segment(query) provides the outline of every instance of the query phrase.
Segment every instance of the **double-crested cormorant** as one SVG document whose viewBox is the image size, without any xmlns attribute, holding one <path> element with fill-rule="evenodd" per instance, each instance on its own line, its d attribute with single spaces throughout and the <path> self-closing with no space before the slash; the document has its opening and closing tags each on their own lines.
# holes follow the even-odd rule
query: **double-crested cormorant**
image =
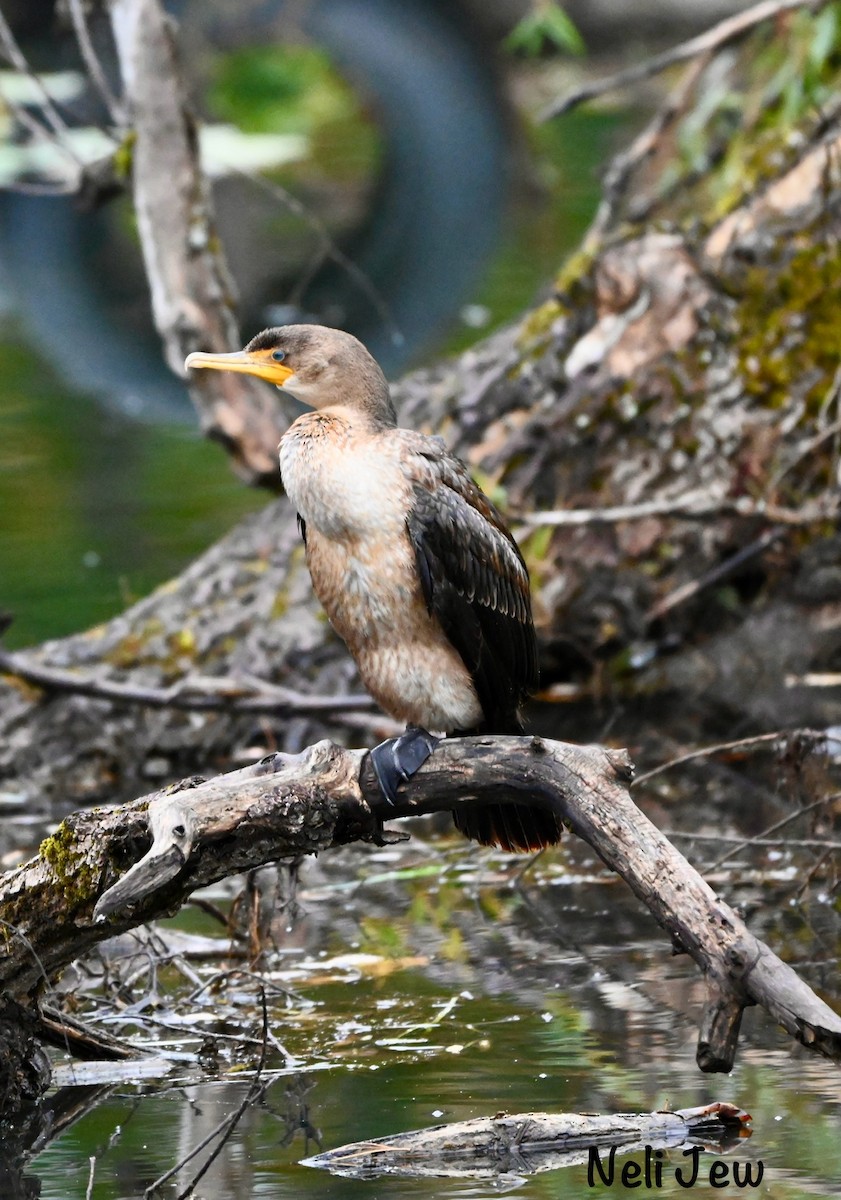
<svg viewBox="0 0 841 1200">
<path fill-rule="evenodd" d="M 349 648 L 365 686 L 386 712 L 407 723 L 406 733 L 373 749 L 372 759 L 383 794 L 393 801 L 398 784 L 417 770 L 437 743 L 427 730 L 461 733 L 521 733 L 518 707 L 537 684 L 537 655 L 527 568 L 499 513 L 440 439 L 398 427 L 386 379 L 377 363 L 356 337 L 318 325 L 292 325 L 264 330 L 237 354 L 189 354 L 185 366 L 249 373 L 281 387 L 315 410 L 298 417 L 281 439 L 279 451 L 283 485 L 297 512 L 314 589 L 332 624 Z M 553 814 L 523 805 L 498 805 L 453 813 L 457 827 L 469 838 L 513 850 L 537 848 L 558 841 L 561 829 Z"/>
</svg>

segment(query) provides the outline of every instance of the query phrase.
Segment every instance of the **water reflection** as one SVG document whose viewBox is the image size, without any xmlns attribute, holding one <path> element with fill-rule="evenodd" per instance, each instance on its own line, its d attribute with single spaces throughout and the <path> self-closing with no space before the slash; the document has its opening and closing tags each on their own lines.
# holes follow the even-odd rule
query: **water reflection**
<svg viewBox="0 0 841 1200">
<path fill-rule="evenodd" d="M 731 1076 L 705 1077 L 695 1067 L 696 1024 L 706 995 L 702 979 L 687 957 L 672 957 L 666 941 L 624 886 L 610 880 L 586 849 L 571 843 L 544 857 L 517 883 L 522 861 L 428 844 L 417 838 L 409 846 L 365 854 L 353 847 L 307 864 L 299 896 L 304 914 L 260 975 L 219 975 L 226 962 L 193 960 L 191 969 L 216 985 L 198 992 L 172 967 L 158 971 L 153 992 L 143 976 L 109 1008 L 98 991 L 90 994 L 100 1021 L 115 1032 L 135 1034 L 151 1052 L 198 1051 L 208 1035 L 219 1038 L 218 1063 L 210 1078 L 188 1057 L 164 1083 L 122 1089 L 67 1132 L 32 1164 L 47 1200 L 83 1197 L 86 1179 L 68 1191 L 67 1166 L 96 1155 L 99 1200 L 135 1196 L 237 1109 L 254 1080 L 261 1039 L 258 982 L 267 988 L 270 1037 L 265 1064 L 265 1095 L 244 1114 L 231 1141 L 203 1179 L 197 1193 L 208 1197 L 429 1195 L 429 1183 L 400 1179 L 342 1180 L 297 1164 L 317 1149 L 500 1112 L 646 1112 L 729 1100 L 753 1114 L 753 1136 L 728 1156 L 765 1165 L 764 1193 L 787 1197 L 836 1194 L 841 1185 L 837 1067 L 814 1058 L 777 1031 L 764 1013 L 746 1011 L 737 1065 Z M 542 1196 L 589 1195 L 585 1168 L 577 1167 L 520 1181 L 507 1176 L 502 1189 Z M 822 938 L 816 906 L 802 905 L 797 937 L 801 955 Z M 772 937 L 782 896 L 766 885 L 755 932 Z M 435 1195 L 487 1196 L 489 1185 L 447 1179 L 434 1183 Z M 197 1165 L 192 1162 L 163 1195 L 177 1195 Z M 174 923 L 180 938 L 198 921 L 185 912 Z M 186 955 L 189 942 L 175 942 L 171 949 Z M 222 903 L 226 888 L 210 895 Z"/>
<path fill-rule="evenodd" d="M 740 1161 L 763 1162 L 775 1196 L 835 1195 L 841 1183 L 841 1152 L 836 1135 L 838 1099 L 835 1067 L 810 1061 L 808 1071 L 785 1050 L 750 1045 L 730 1078 L 712 1081 L 699 1078 L 686 1038 L 651 1017 L 636 1020 L 637 1043 L 586 1031 L 556 1037 L 536 1013 L 523 1010 L 480 1022 L 485 1044 L 460 1052 L 359 1064 L 327 1072 L 283 1077 L 269 1084 L 263 1100 L 244 1115 L 233 1139 L 206 1174 L 198 1191 L 208 1197 L 280 1195 L 429 1195 L 429 1182 L 381 1178 L 373 1182 L 333 1179 L 297 1164 L 317 1148 L 501 1111 L 641 1111 L 701 1104 L 723 1096 L 744 1104 L 754 1116 L 754 1135 L 731 1154 Z M 207 1082 L 142 1098 L 130 1094 L 110 1099 L 37 1160 L 33 1168 L 42 1182 L 44 1200 L 69 1200 L 84 1196 L 85 1178 L 68 1188 L 68 1167 L 79 1177 L 78 1164 L 97 1155 L 97 1198 L 135 1197 L 239 1106 L 246 1084 Z M 588 1194 L 584 1167 L 524 1180 L 515 1190 L 547 1196 Z M 434 1183 L 436 1193 L 468 1198 L 487 1194 L 487 1185 L 449 1180 Z M 471 1031 L 457 1020 L 448 1028 L 454 1044 L 463 1045 Z M 174 1182 L 184 1188 L 201 1159 L 201 1154 Z M 672 1152 L 667 1161 L 681 1166 L 680 1153 Z"/>
</svg>

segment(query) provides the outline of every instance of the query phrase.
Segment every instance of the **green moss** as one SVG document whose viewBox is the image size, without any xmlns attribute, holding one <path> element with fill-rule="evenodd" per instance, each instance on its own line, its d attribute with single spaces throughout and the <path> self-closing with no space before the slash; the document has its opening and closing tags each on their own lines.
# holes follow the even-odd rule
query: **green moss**
<svg viewBox="0 0 841 1200">
<path fill-rule="evenodd" d="M 289 596 L 288 589 L 284 588 L 278 591 L 275 596 L 269 615 L 269 620 L 278 620 L 285 616 L 289 608 Z"/>
<path fill-rule="evenodd" d="M 531 311 L 527 316 L 520 329 L 519 336 L 519 344 L 521 348 L 530 347 L 535 343 L 544 342 L 549 336 L 556 321 L 563 317 L 568 311 L 557 297 L 553 297 Z"/>
<path fill-rule="evenodd" d="M 97 873 L 79 850 L 76 836 L 65 820 L 57 830 L 42 842 L 39 848 L 40 857 L 51 869 L 68 906 L 74 909 L 93 902 L 97 894 Z"/>
<path fill-rule="evenodd" d="M 596 247 L 582 248 L 567 258 L 555 281 L 555 286 L 559 294 L 564 295 L 576 291 L 586 284 L 589 288 L 590 275 L 593 265 L 596 260 Z"/>
<path fill-rule="evenodd" d="M 836 372 L 841 341 L 841 307 L 838 303 L 837 282 L 841 268 L 841 250 L 835 242 L 814 234 L 809 243 L 792 253 L 785 245 L 780 247 L 781 264 L 748 269 L 741 284 L 736 313 L 739 367 L 744 387 L 764 408 L 781 409 L 795 396 L 805 402 L 804 417 L 814 417 L 825 399 L 828 382 Z"/>
<path fill-rule="evenodd" d="M 197 643 L 193 631 L 187 628 L 183 628 L 169 635 L 167 640 L 169 648 L 174 655 L 181 657 L 185 656 L 195 658 L 197 650 Z"/>
<path fill-rule="evenodd" d="M 150 653 L 149 644 L 164 632 L 164 626 L 160 619 L 153 619 L 144 623 L 142 627 L 131 632 L 113 647 L 105 657 L 106 661 L 119 668 L 128 668 L 138 665 L 142 662 L 156 661 L 158 655 Z"/>
<path fill-rule="evenodd" d="M 114 172 L 118 179 L 127 180 L 131 173 L 133 162 L 133 157 L 136 140 L 136 132 L 132 129 L 126 135 L 113 154 Z"/>
</svg>

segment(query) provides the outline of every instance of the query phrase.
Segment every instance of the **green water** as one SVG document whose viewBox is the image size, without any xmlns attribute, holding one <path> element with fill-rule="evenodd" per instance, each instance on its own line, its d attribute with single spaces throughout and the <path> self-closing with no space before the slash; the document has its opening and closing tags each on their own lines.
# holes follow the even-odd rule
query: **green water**
<svg viewBox="0 0 841 1200">
<path fill-rule="evenodd" d="M 841 1103 L 836 1067 L 792 1046 L 763 1013 L 747 1010 L 736 1068 L 730 1076 L 703 1076 L 693 1058 L 703 987 L 693 964 L 670 956 L 668 946 L 622 886 L 608 880 L 580 849 L 555 851 L 555 866 L 543 860 L 521 894 L 512 889 L 512 862 L 461 852 L 451 841 L 443 856 L 432 848 L 407 848 L 407 859 L 438 866 L 443 876 L 394 872 L 391 882 L 364 884 L 366 872 L 376 880 L 376 857 L 357 847 L 305 868 L 300 895 L 304 912 L 265 974 L 270 1032 L 297 1063 L 284 1069 L 283 1055 L 268 1049 L 264 1095 L 246 1110 L 231 1140 L 196 1189 L 204 1198 L 453 1196 L 466 1199 L 506 1192 L 537 1197 L 625 1194 L 630 1188 L 589 1188 L 583 1164 L 529 1176 L 527 1161 L 517 1175 L 424 1179 L 345 1179 L 301 1164 L 302 1158 L 351 1142 L 502 1112 L 646 1112 L 729 1100 L 752 1113 L 753 1133 L 727 1151 L 703 1153 L 695 1192 L 705 1195 L 754 1194 L 788 1200 L 836 1196 L 841 1188 L 841 1146 L 837 1134 Z M 134 1019 L 113 1005 L 108 1028 L 143 1039 L 194 1047 L 205 1033 L 218 1033 L 228 1069 L 209 1079 L 187 1064 L 162 1084 L 118 1089 L 35 1160 L 30 1173 L 41 1182 L 43 1200 L 82 1200 L 94 1157 L 94 1200 L 134 1199 L 239 1106 L 254 1076 L 261 1022 L 254 978 L 232 982 L 202 1004 L 184 1002 L 184 980 L 172 990 L 159 977 L 154 1008 L 142 980 L 133 995 L 145 1000 Z M 758 1189 L 715 1189 L 707 1182 L 711 1163 L 763 1165 L 764 1179 Z M 795 918 L 801 937 L 823 939 L 831 928 L 819 904 L 804 904 Z M 688 1168 L 679 1148 L 666 1156 L 661 1196 L 683 1195 L 673 1168 Z M 204 1159 L 205 1151 L 160 1192 L 174 1198 Z"/>
<path fill-rule="evenodd" d="M 243 488 L 231 474 L 222 451 L 204 441 L 188 426 L 150 427 L 105 412 L 92 396 L 67 391 L 60 377 L 60 354 L 47 361 L 21 339 L 11 321 L 0 332 L 0 606 L 16 617 L 6 639 L 11 647 L 67 634 L 107 619 L 177 571 L 234 524 L 240 516 L 262 502 L 262 497 Z"/>
</svg>

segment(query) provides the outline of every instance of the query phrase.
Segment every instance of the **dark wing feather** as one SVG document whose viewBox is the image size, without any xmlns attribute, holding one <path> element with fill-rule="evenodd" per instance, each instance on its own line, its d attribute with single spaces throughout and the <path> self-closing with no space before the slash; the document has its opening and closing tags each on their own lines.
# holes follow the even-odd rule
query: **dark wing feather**
<svg viewBox="0 0 841 1200">
<path fill-rule="evenodd" d="M 507 733 L 520 731 L 517 709 L 537 684 L 537 651 L 531 615 L 528 574 L 517 547 L 493 507 L 469 479 L 447 472 L 460 489 L 450 487 L 450 479 L 441 478 L 433 490 L 416 483 L 408 524 L 427 607 L 435 616 L 472 675 L 484 716 L 483 731 Z"/>
<path fill-rule="evenodd" d="M 480 732 L 521 733 L 518 708 L 538 683 L 537 648 L 532 616 L 528 572 L 517 545 L 494 506 L 471 479 L 465 466 L 446 451 L 441 440 L 412 435 L 411 476 L 414 500 L 406 520 L 427 605 L 469 670 L 485 717 Z M 514 850 L 534 849 L 559 841 L 561 829 L 553 814 L 519 805 L 496 805 L 454 814 L 456 825 L 468 838 Z"/>
<path fill-rule="evenodd" d="M 296 515 L 298 528 L 304 545 L 306 547 L 307 542 L 306 523 L 303 517 L 298 513 Z"/>
</svg>

